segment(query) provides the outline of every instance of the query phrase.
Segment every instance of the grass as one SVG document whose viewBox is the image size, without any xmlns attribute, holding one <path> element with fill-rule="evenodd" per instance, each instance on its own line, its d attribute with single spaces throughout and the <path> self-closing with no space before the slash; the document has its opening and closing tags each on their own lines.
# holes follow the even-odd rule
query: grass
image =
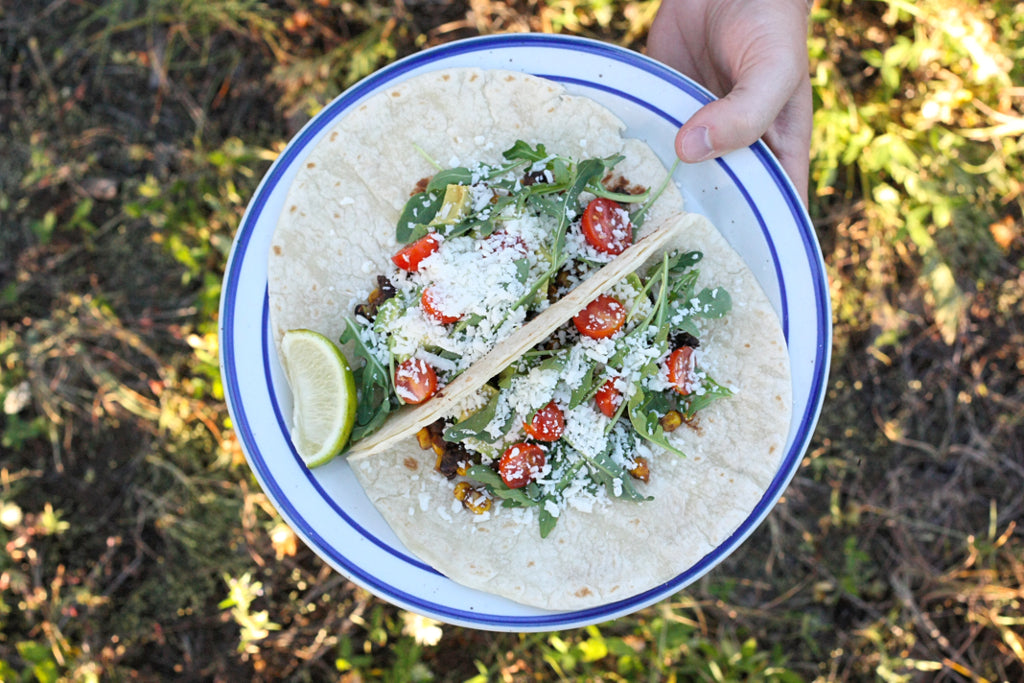
<svg viewBox="0 0 1024 683">
<path fill-rule="evenodd" d="M 428 623 L 376 599 L 325 566 L 285 526 L 248 471 L 224 407 L 217 364 L 216 312 L 223 269 L 235 228 L 264 170 L 297 128 L 338 91 L 382 65 L 426 46 L 481 33 L 515 30 L 554 31 L 590 36 L 640 49 L 657 3 L 634 0 L 411 2 L 394 5 L 326 0 L 251 0 L 62 2 L 37 0 L 0 7 L 0 452 L 0 680 L 379 680 L 510 681 L 543 680 L 1010 681 L 1024 679 L 1024 496 L 1024 254 L 1021 134 L 1024 130 L 1024 7 L 1004 0 L 817 0 L 809 40 L 816 105 L 810 210 L 824 248 L 835 314 L 834 360 L 825 409 L 806 459 L 779 506 L 742 549 L 688 590 L 630 617 L 589 628 L 542 634 L 493 634 Z"/>
</svg>

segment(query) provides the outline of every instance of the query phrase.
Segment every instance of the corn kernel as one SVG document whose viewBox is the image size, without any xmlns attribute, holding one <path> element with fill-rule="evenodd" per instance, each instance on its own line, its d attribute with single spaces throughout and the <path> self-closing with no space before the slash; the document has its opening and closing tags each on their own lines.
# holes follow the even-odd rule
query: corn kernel
<svg viewBox="0 0 1024 683">
<path fill-rule="evenodd" d="M 650 478 L 650 469 L 648 460 L 641 456 L 634 457 L 634 466 L 629 470 L 629 474 L 635 478 L 644 482 L 644 483 L 648 483 Z"/>
<path fill-rule="evenodd" d="M 461 501 L 466 509 L 476 514 L 482 514 L 490 509 L 492 503 L 491 499 L 482 488 L 478 488 L 471 485 L 467 482 L 463 481 L 456 484 L 454 491 L 455 498 Z"/>
<path fill-rule="evenodd" d="M 675 410 L 670 410 L 660 419 L 660 423 L 664 432 L 671 432 L 678 428 L 683 422 L 683 418 L 680 412 Z"/>
</svg>

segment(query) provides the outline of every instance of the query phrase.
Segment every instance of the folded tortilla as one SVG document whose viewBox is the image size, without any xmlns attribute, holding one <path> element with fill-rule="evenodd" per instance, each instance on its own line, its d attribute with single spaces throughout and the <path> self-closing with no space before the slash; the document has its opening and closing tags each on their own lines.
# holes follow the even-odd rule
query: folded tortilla
<svg viewBox="0 0 1024 683">
<path fill-rule="evenodd" d="M 751 513 L 769 487 L 783 457 L 792 413 L 791 377 L 786 346 L 778 319 L 750 269 L 707 220 L 686 220 L 686 230 L 679 230 L 647 260 L 656 264 L 664 250 L 703 250 L 698 287 L 724 286 L 731 294 L 734 309 L 722 319 L 702 322 L 701 364 L 734 394 L 700 411 L 697 429 L 684 425 L 670 434 L 670 442 L 687 456 L 661 451 L 652 461 L 650 482 L 637 488 L 653 500 L 639 502 L 610 498 L 588 510 L 571 508 L 563 510 L 553 531 L 546 539 L 539 536 L 534 510 L 503 509 L 498 501 L 485 516 L 466 512 L 453 497 L 453 483 L 434 471 L 434 453 L 421 450 L 412 440 L 395 442 L 387 452 L 352 463 L 354 472 L 377 508 L 407 548 L 456 582 L 529 605 L 556 610 L 580 610 L 626 599 L 654 588 L 682 574 L 729 538 Z"/>
<path fill-rule="evenodd" d="M 532 328 L 515 333 L 431 400 L 392 416 L 381 438 L 367 440 L 350 465 L 376 507 L 408 549 L 456 582 L 529 605 L 561 610 L 581 609 L 628 598 L 678 576 L 725 540 L 744 521 L 769 486 L 783 454 L 791 413 L 790 375 L 785 341 L 770 302 L 740 257 L 706 219 L 683 213 L 679 191 L 671 184 L 648 214 L 643 235 L 657 231 L 650 242 L 640 242 L 578 288 L 579 292 L 551 306 Z M 683 427 L 670 436 L 687 458 L 663 452 L 651 463 L 652 479 L 642 490 L 654 499 L 643 503 L 611 499 L 589 510 L 565 509 L 552 533 L 542 540 L 532 511 L 494 508 L 483 516 L 464 511 L 452 495 L 453 484 L 433 470 L 435 454 L 418 446 L 414 431 L 444 414 L 574 314 L 596 293 L 671 249 L 701 250 L 701 284 L 727 288 L 734 308 L 724 319 L 706 322 L 701 340 L 702 359 L 715 378 L 735 393 L 702 411 L 698 429 Z M 436 171 L 417 150 L 448 165 L 498 162 L 502 151 L 520 139 L 576 159 L 624 154 L 615 171 L 635 185 L 658 187 L 668 171 L 644 142 L 622 137 L 623 123 L 588 98 L 570 96 L 556 83 L 514 72 L 457 69 L 416 76 L 367 100 L 340 121 L 312 151 L 294 180 L 272 241 L 267 269 L 271 322 L 276 342 L 290 328 L 311 328 L 337 340 L 355 303 L 364 299 L 377 273 L 385 272 L 397 248 L 393 228 L 414 184 Z"/>
<path fill-rule="evenodd" d="M 588 98 L 569 95 L 558 83 L 516 72 L 462 68 L 417 75 L 369 98 L 344 117 L 313 148 L 292 183 L 271 242 L 268 263 L 268 289 L 272 332 L 277 343 L 288 329 L 309 328 L 337 340 L 345 326 L 343 317 L 372 290 L 375 275 L 389 270 L 391 257 L 400 247 L 395 238 L 395 226 L 416 182 L 437 173 L 428 158 L 447 166 L 502 162 L 502 152 L 519 140 L 545 144 L 549 152 L 580 159 L 623 154 L 625 158 L 614 171 L 635 185 L 657 188 L 668 173 L 651 149 L 641 141 L 622 137 L 624 124 L 606 109 Z M 676 186 L 670 185 L 651 209 L 644 225 L 648 231 L 682 210 L 683 200 Z"/>
</svg>

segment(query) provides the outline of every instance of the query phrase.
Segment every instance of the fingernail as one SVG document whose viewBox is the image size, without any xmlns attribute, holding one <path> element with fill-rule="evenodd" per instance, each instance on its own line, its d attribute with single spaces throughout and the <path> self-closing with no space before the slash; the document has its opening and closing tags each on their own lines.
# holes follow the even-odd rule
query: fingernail
<svg viewBox="0 0 1024 683">
<path fill-rule="evenodd" d="M 713 154 L 713 150 L 710 139 L 708 127 L 700 126 L 689 131 L 682 137 L 681 146 L 682 157 L 684 161 L 693 162 L 701 161 L 708 158 Z"/>
</svg>

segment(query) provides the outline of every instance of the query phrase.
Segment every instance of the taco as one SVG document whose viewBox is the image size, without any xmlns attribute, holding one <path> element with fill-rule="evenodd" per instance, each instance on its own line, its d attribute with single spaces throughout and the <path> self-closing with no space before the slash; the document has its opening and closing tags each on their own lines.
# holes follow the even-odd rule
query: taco
<svg viewBox="0 0 1024 683">
<path fill-rule="evenodd" d="M 271 327 L 277 344 L 288 329 L 308 328 L 344 342 L 343 351 L 356 362 L 360 397 L 357 423 L 352 432 L 353 448 L 372 449 L 405 430 L 411 405 L 423 415 L 432 396 L 452 395 L 446 388 L 464 371 L 588 276 L 681 209 L 682 201 L 666 170 L 644 143 L 622 137 L 622 123 L 590 99 L 568 96 L 557 83 L 512 72 L 459 69 L 416 76 L 363 102 L 316 145 L 293 181 L 271 243 L 267 272 Z"/>
<path fill-rule="evenodd" d="M 696 326 L 700 365 L 715 379 L 704 385 L 719 396 L 672 431 L 662 431 L 655 440 L 633 439 L 645 472 L 601 480 L 612 466 L 631 470 L 640 460 L 616 464 L 596 460 L 614 449 L 598 445 L 584 469 L 593 472 L 589 483 L 568 482 L 578 491 L 546 508 L 543 486 L 558 487 L 565 476 L 536 467 L 538 499 L 532 505 L 498 481 L 505 443 L 497 449 L 490 464 L 468 464 L 457 477 L 440 472 L 433 449 L 395 441 L 386 452 L 352 462 L 353 470 L 372 501 L 402 542 L 420 558 L 456 582 L 529 605 L 556 610 L 584 609 L 636 596 L 682 574 L 725 541 L 751 513 L 771 483 L 783 455 L 791 417 L 791 384 L 786 347 L 778 320 L 752 273 L 707 220 L 687 220 L 687 225 L 638 268 L 641 273 L 656 274 L 668 259 L 701 253 L 700 270 L 693 287 L 712 294 L 724 286 L 732 303 L 726 315 L 703 318 Z M 533 401 L 535 406 L 554 396 L 564 410 L 569 392 L 554 388 Z M 592 432 L 602 431 L 598 397 L 589 398 Z M 629 284 L 606 279 L 598 283 L 606 293 Z M 581 384 L 579 372 L 567 382 L 569 390 Z M 655 362 L 665 365 L 671 353 Z"/>
</svg>

